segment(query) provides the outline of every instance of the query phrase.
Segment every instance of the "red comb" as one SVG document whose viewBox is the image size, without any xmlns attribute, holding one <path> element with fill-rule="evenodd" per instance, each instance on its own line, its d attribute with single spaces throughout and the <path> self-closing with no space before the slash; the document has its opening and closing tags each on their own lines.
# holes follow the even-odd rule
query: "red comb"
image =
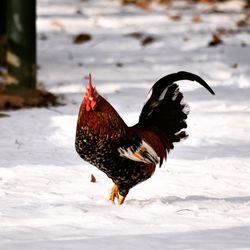
<svg viewBox="0 0 250 250">
<path fill-rule="evenodd" d="M 92 79 L 91 74 L 89 74 L 88 79 L 88 83 L 87 92 L 89 96 L 92 96 L 94 91 L 94 89 L 92 83 Z"/>
<path fill-rule="evenodd" d="M 89 87 L 92 87 L 92 80 L 90 72 L 89 74 L 89 78 L 88 76 L 89 82 Z"/>
<path fill-rule="evenodd" d="M 92 82 L 92 78 L 90 73 L 88 79 L 89 80 L 88 87 L 89 89 L 93 89 Z"/>
</svg>

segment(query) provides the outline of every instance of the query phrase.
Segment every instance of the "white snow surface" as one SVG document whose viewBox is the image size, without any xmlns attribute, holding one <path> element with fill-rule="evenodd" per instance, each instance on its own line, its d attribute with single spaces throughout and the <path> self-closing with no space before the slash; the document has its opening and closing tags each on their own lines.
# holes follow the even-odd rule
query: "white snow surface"
<svg viewBox="0 0 250 250">
<path fill-rule="evenodd" d="M 0 118 L 0 249 L 7 250 L 132 249 L 227 249 L 250 249 L 250 52 L 250 39 L 249 26 L 237 28 L 237 22 L 244 17 L 244 11 L 241 7 L 242 1 L 231 1 L 226 5 L 221 4 L 218 11 L 212 11 L 209 5 L 193 5 L 180 1 L 169 7 L 153 5 L 149 11 L 130 6 L 121 6 L 119 1 L 47 0 L 38 0 L 38 44 L 39 80 L 48 90 L 64 96 L 64 106 L 50 108 L 28 109 L 8 112 L 9 117 Z M 188 121 L 188 132 L 191 137 L 177 145 L 161 168 L 157 170 L 152 178 L 132 189 L 123 205 L 119 206 L 108 201 L 108 195 L 113 184 L 102 172 L 86 162 L 82 161 L 75 151 L 74 140 L 77 115 L 82 99 L 88 73 L 92 73 L 94 83 L 99 92 L 110 101 L 129 125 L 136 123 L 147 93 L 154 82 L 163 76 L 181 70 L 190 71 L 203 77 L 216 92 L 214 97 L 196 82 L 184 82 L 179 84 L 191 109 Z M 213 47 L 207 47 L 216 29 L 235 30 L 233 34 L 222 35 L 223 44 Z M 127 35 L 137 31 L 155 37 L 155 42 L 142 47 L 139 40 Z M 93 37 L 90 41 L 79 45 L 73 44 L 73 37 L 80 33 L 89 33 Z M 193 15 L 201 15 L 201 22 L 195 24 L 192 20 Z M 181 15 L 180 21 L 170 20 L 168 15 Z M 92 173 L 97 179 L 96 183 L 89 182 Z"/>
</svg>

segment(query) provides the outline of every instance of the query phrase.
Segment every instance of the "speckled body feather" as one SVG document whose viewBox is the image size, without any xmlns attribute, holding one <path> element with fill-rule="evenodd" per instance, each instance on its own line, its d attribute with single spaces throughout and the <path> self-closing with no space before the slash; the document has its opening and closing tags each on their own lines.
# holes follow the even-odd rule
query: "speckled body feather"
<svg viewBox="0 0 250 250">
<path fill-rule="evenodd" d="M 145 166 L 145 164 L 141 162 L 136 162 L 126 158 L 121 157 L 117 149 L 127 144 L 128 140 L 136 140 L 136 134 L 131 133 L 129 129 L 122 119 L 109 103 L 99 95 L 98 102 L 98 109 L 92 112 L 88 112 L 84 109 L 80 110 L 78 121 L 75 145 L 77 151 L 81 158 L 92 164 L 105 173 L 119 188 L 119 193 L 125 196 L 133 186 L 151 177 L 155 167 L 153 166 Z"/>
</svg>

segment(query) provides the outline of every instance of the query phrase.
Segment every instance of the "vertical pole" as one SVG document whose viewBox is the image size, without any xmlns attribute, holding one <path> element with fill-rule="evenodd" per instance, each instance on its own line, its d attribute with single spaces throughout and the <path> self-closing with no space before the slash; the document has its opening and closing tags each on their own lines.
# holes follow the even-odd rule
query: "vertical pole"
<svg viewBox="0 0 250 250">
<path fill-rule="evenodd" d="M 7 36 L 6 31 L 7 33 L 6 24 L 6 10 L 7 12 L 6 6 L 7 0 L 0 0 L 0 66 L 1 68 L 5 68 L 6 66 L 6 56 L 7 40 Z"/>
<path fill-rule="evenodd" d="M 17 88 L 30 89 L 36 89 L 36 0 L 7 0 L 7 30 L 8 38 L 7 61 L 7 65 L 8 73 L 7 80 L 8 84 L 15 84 Z"/>
</svg>

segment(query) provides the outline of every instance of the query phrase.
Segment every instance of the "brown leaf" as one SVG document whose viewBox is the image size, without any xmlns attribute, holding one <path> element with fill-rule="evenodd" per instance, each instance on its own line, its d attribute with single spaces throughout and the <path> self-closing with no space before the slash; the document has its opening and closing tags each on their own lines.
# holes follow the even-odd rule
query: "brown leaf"
<svg viewBox="0 0 250 250">
<path fill-rule="evenodd" d="M 152 1 L 148 0 L 122 0 L 122 4 L 125 5 L 134 5 L 140 8 L 147 10 L 150 8 L 150 2 Z"/>
<path fill-rule="evenodd" d="M 200 16 L 196 15 L 192 17 L 192 21 L 196 23 L 200 23 L 202 20 Z"/>
<path fill-rule="evenodd" d="M 169 18 L 174 21 L 180 21 L 181 20 L 181 16 L 179 15 L 170 15 Z"/>
<path fill-rule="evenodd" d="M 214 33 L 211 41 L 210 41 L 208 45 L 209 47 L 216 46 L 223 43 L 222 39 L 221 39 L 220 35 L 215 33 L 215 35 Z"/>
<path fill-rule="evenodd" d="M 57 20 L 53 20 L 51 23 L 51 25 L 62 30 L 64 29 L 64 27 L 61 22 Z"/>
<path fill-rule="evenodd" d="M 136 4 L 136 0 L 122 0 L 122 3 L 123 5 Z"/>
<path fill-rule="evenodd" d="M 237 24 L 238 27 L 244 27 L 249 25 L 248 20 L 246 19 L 242 19 L 238 21 Z"/>
<path fill-rule="evenodd" d="M 90 35 L 86 33 L 79 33 L 81 34 L 76 35 L 73 40 L 74 43 L 76 44 L 80 44 L 90 41 L 92 39 L 91 35 Z"/>
<path fill-rule="evenodd" d="M 94 175 L 92 173 L 91 176 L 91 182 L 95 183 L 96 181 L 96 179 Z"/>
<path fill-rule="evenodd" d="M 140 0 L 139 2 L 138 0 L 136 6 L 145 10 L 149 10 L 150 8 L 150 1 L 148 0 Z"/>
<path fill-rule="evenodd" d="M 154 42 L 155 42 L 156 39 L 152 36 L 149 35 L 145 37 L 141 40 L 141 45 L 144 46 L 148 45 Z"/>
</svg>

